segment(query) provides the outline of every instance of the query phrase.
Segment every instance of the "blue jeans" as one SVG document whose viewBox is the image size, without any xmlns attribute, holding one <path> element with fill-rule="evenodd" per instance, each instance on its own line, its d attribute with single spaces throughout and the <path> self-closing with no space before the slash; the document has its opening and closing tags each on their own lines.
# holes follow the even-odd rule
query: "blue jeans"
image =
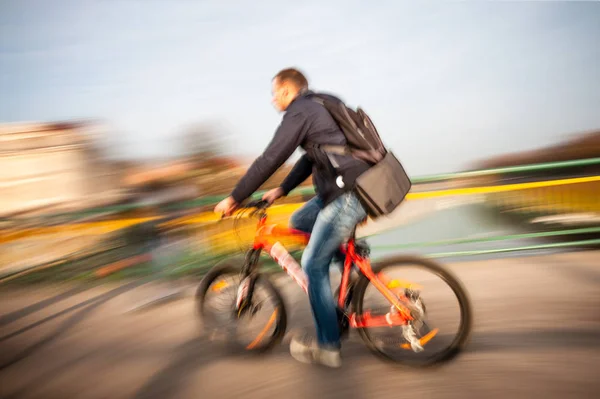
<svg viewBox="0 0 600 399">
<path fill-rule="evenodd" d="M 349 238 L 357 224 L 367 216 L 355 194 L 345 193 L 326 206 L 318 197 L 314 198 L 293 214 L 290 220 L 291 227 L 300 230 L 311 233 L 311 237 L 302 257 L 301 264 L 308 278 L 308 293 L 313 316 L 315 322 L 319 346 L 326 348 L 341 348 L 340 335 L 335 302 L 330 285 L 329 270 L 330 264 L 334 257 L 343 264 L 343 257 L 338 248 Z"/>
</svg>

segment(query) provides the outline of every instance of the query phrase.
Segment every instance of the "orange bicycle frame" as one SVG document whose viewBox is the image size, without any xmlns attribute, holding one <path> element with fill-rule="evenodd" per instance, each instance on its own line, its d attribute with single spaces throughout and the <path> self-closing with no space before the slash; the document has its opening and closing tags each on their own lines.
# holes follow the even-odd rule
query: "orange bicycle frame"
<svg viewBox="0 0 600 399">
<path fill-rule="evenodd" d="M 353 263 L 384 296 L 397 311 L 381 316 L 372 316 L 368 311 L 358 318 L 354 313 L 350 315 L 350 327 L 357 328 L 392 326 L 403 325 L 413 319 L 409 311 L 402 303 L 403 294 L 399 295 L 393 291 L 388 286 L 387 278 L 380 273 L 376 275 L 372 270 L 370 260 L 357 254 L 355 241 L 352 237 L 341 249 L 345 256 L 344 266 L 337 304 L 340 309 L 344 309 L 347 296 L 350 276 Z M 266 251 L 296 282 L 307 294 L 308 290 L 308 281 L 300 266 L 277 239 L 279 237 L 292 237 L 301 238 L 305 246 L 308 242 L 311 234 L 301 231 L 274 224 L 266 225 L 267 217 L 264 213 L 259 219 L 253 245 L 253 251 Z"/>
</svg>

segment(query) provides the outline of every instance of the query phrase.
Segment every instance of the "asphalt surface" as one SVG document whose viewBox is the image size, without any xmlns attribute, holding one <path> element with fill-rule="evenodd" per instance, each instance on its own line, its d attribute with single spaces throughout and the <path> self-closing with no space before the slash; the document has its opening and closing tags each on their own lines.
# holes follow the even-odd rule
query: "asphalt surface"
<svg viewBox="0 0 600 399">
<path fill-rule="evenodd" d="M 109 286 L 64 286 L 0 289 L 0 398 L 380 398 L 600 398 L 600 251 L 588 251 L 555 255 L 460 263 L 447 265 L 460 279 L 469 292 L 474 310 L 474 328 L 468 348 L 455 360 L 433 369 L 415 369 L 389 364 L 372 355 L 362 344 L 357 334 L 352 333 L 343 350 L 343 367 L 335 370 L 297 363 L 288 353 L 289 333 L 283 344 L 267 355 L 250 358 L 223 350 L 219 344 L 201 335 L 195 313 L 191 287 L 183 291 L 183 295 L 168 302 L 134 312 L 128 312 L 133 306 L 159 292 L 157 287 L 136 282 Z M 289 331 L 312 326 L 307 301 L 298 288 L 285 281 L 279 281 L 289 308 Z"/>
</svg>

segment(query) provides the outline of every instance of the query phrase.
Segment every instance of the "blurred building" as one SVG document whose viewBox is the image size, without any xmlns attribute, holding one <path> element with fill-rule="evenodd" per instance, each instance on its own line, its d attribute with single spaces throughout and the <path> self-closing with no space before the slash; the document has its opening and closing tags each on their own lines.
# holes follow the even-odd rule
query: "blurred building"
<svg viewBox="0 0 600 399">
<path fill-rule="evenodd" d="M 120 171 L 118 166 L 103 159 L 95 146 L 90 124 L 82 123 L 41 123 L 39 124 L 8 124 L 0 125 L 0 215 L 7 215 L 43 209 L 64 208 L 83 208 L 113 201 L 119 196 L 118 184 Z"/>
</svg>

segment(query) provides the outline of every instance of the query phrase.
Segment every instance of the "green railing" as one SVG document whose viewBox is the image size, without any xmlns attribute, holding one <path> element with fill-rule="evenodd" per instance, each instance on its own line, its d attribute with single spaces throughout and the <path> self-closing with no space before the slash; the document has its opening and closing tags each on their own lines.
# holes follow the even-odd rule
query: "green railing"
<svg viewBox="0 0 600 399">
<path fill-rule="evenodd" d="M 542 163 L 508 167 L 494 168 L 461 172 L 420 177 L 412 179 L 415 183 L 430 183 L 441 182 L 449 180 L 495 175 L 520 173 L 525 172 L 531 172 L 546 171 L 567 168 L 595 165 L 600 165 L 600 157 L 596 158 L 592 158 L 555 162 Z"/>
<path fill-rule="evenodd" d="M 471 178 L 476 177 L 527 172 L 534 172 L 594 165 L 600 165 L 600 157 L 594 158 L 566 161 L 535 164 L 519 166 L 468 171 L 453 173 L 424 176 L 411 178 L 413 184 L 434 183 L 440 183 L 452 180 Z M 34 220 L 48 220 L 54 218 L 76 218 L 95 215 L 97 214 L 127 212 L 143 208 L 144 206 L 137 204 L 129 204 L 125 205 L 117 205 L 94 208 L 75 212 L 67 212 L 55 213 L 37 217 Z M 226 195 L 216 195 L 214 196 L 207 196 L 192 200 L 182 202 L 168 206 L 164 209 L 171 210 L 179 210 L 187 208 L 196 208 L 215 204 L 226 197 Z M 310 187 L 302 187 L 292 191 L 291 195 L 314 195 L 314 188 Z M 26 222 L 32 218 L 0 218 L 0 222 L 5 221 L 21 221 Z M 264 190 L 254 193 L 253 198 L 258 198 L 264 194 Z"/>
<path fill-rule="evenodd" d="M 373 250 L 395 250 L 402 251 L 428 247 L 437 247 L 492 242 L 511 241 L 521 241 L 529 239 L 549 239 L 566 238 L 561 242 L 551 242 L 537 243 L 530 245 L 515 245 L 504 248 L 469 250 L 464 250 L 430 253 L 425 256 L 440 258 L 446 258 L 498 254 L 502 253 L 573 247 L 594 247 L 600 245 L 598 237 L 600 233 L 600 224 L 589 227 L 571 228 L 563 228 L 551 230 L 546 229 L 524 233 L 472 238 L 463 238 L 422 242 L 405 243 L 394 245 L 374 245 Z M 559 170 L 563 172 L 573 168 L 600 165 L 600 157 L 562 162 L 557 162 L 502 168 L 471 171 L 413 178 L 413 182 L 417 184 L 424 183 L 439 183 L 451 180 L 466 179 L 476 177 Z M 21 224 L 38 226 L 42 225 L 70 223 L 83 218 L 103 214 L 115 214 L 141 209 L 140 205 L 133 204 L 104 207 L 91 209 L 80 212 L 64 213 L 58 213 L 38 218 L 13 218 L 3 220 L 17 227 Z M 209 196 L 190 201 L 185 201 L 163 209 L 167 211 L 172 211 L 213 205 L 225 196 Z M 76 264 L 79 257 L 74 253 L 63 259 L 54 260 L 50 262 L 25 268 L 26 274 L 50 268 L 54 265 Z M 212 265 L 213 257 L 198 260 L 194 265 L 195 272 L 201 272 Z M 314 194 L 314 190 L 308 186 L 293 191 L 295 195 L 309 196 Z M 510 203 L 510 196 L 500 200 L 501 203 Z M 600 204 L 600 194 L 595 200 Z M 263 193 L 256 193 L 254 197 L 259 197 Z"/>
</svg>

